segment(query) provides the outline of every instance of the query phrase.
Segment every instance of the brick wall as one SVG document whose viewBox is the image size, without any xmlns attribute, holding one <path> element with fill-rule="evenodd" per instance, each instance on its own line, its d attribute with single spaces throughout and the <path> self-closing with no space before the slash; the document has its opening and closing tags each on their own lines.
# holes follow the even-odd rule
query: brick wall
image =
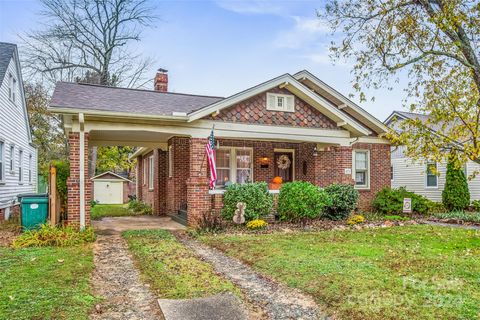
<svg viewBox="0 0 480 320">
<path fill-rule="evenodd" d="M 189 166 L 189 171 L 190 175 L 187 181 L 188 224 L 191 226 L 198 226 L 199 221 L 205 216 L 210 214 L 211 206 L 211 198 L 207 191 L 209 190 L 208 183 L 208 166 L 205 154 L 205 146 L 207 142 L 207 138 L 191 138 L 190 141 Z"/>
<path fill-rule="evenodd" d="M 371 203 L 376 193 L 382 189 L 382 188 L 391 186 L 391 170 L 390 145 L 386 144 L 375 144 L 357 143 L 353 145 L 354 149 L 370 150 L 370 186 L 369 190 L 363 190 L 359 189 L 360 196 L 358 209 L 365 210 L 371 210 Z"/>
<path fill-rule="evenodd" d="M 207 119 L 228 122 L 232 122 L 256 124 L 301 127 L 340 129 L 335 122 L 328 118 L 315 108 L 310 105 L 299 98 L 295 96 L 295 112 L 287 112 L 269 111 L 266 107 L 266 91 L 251 98 L 241 102 L 229 108 L 223 110 L 215 117 L 210 116 L 204 117 Z M 292 93 L 286 89 L 273 88 L 267 92 L 278 93 L 291 95 Z"/>
<path fill-rule="evenodd" d="M 78 226 L 80 222 L 80 143 L 79 139 L 80 135 L 78 132 L 71 132 L 68 137 L 70 169 L 70 175 L 67 180 L 68 197 L 67 202 L 67 223 L 69 224 Z M 92 195 L 91 193 L 92 189 L 88 171 L 88 159 L 89 155 L 88 140 L 89 135 L 85 132 L 85 152 L 84 150 L 85 164 L 85 222 L 86 226 L 90 226 L 90 203 Z"/>
<path fill-rule="evenodd" d="M 154 150 L 142 156 L 137 157 L 137 198 L 142 201 L 150 205 L 155 215 L 166 215 L 167 213 L 166 207 L 167 191 L 166 192 L 167 186 L 167 152 L 160 149 L 154 149 Z M 148 184 L 149 170 L 149 157 L 153 157 L 154 166 L 153 181 L 153 189 L 150 189 Z M 145 180 L 143 172 L 144 168 L 146 168 L 146 175 Z"/>
</svg>

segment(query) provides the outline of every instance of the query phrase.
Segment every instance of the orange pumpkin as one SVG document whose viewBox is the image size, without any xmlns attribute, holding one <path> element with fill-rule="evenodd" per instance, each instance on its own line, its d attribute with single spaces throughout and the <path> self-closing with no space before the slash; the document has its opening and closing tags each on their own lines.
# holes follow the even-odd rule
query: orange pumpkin
<svg viewBox="0 0 480 320">
<path fill-rule="evenodd" d="M 272 182 L 275 184 L 281 184 L 283 183 L 283 179 L 279 176 L 277 176 L 273 178 Z"/>
</svg>

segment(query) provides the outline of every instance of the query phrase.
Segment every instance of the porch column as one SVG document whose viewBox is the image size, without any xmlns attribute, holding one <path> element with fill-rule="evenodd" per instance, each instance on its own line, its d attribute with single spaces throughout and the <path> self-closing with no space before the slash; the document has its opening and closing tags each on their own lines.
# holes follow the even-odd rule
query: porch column
<svg viewBox="0 0 480 320">
<path fill-rule="evenodd" d="M 211 205 L 208 183 L 208 163 L 205 152 L 205 147 L 207 142 L 207 138 L 190 138 L 190 150 L 189 165 L 190 169 L 189 176 L 187 183 L 188 225 L 196 227 L 203 217 L 207 217 L 210 213 L 211 209 Z"/>
<path fill-rule="evenodd" d="M 67 180 L 67 224 L 81 228 L 90 226 L 90 212 L 91 190 L 91 181 L 89 180 L 88 169 L 88 143 L 89 137 L 88 133 L 72 132 L 68 135 L 70 170 L 70 175 Z M 81 181 L 81 172 L 83 172 L 83 181 Z M 84 187 L 82 192 L 80 187 L 83 183 Z M 83 152 L 81 149 L 81 145 L 83 142 Z M 83 210 L 81 210 L 81 204 L 83 204 Z M 81 161 L 81 156 L 83 156 L 83 161 Z M 81 136 L 83 133 L 83 139 Z M 81 199 L 83 195 L 83 201 Z"/>
</svg>

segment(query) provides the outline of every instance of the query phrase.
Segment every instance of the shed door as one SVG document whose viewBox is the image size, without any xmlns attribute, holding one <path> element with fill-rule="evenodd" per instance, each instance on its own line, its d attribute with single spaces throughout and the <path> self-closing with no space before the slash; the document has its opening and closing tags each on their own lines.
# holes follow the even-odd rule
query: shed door
<svg viewBox="0 0 480 320">
<path fill-rule="evenodd" d="M 98 203 L 103 204 L 123 204 L 123 182 L 99 181 L 94 181 L 94 198 Z"/>
</svg>

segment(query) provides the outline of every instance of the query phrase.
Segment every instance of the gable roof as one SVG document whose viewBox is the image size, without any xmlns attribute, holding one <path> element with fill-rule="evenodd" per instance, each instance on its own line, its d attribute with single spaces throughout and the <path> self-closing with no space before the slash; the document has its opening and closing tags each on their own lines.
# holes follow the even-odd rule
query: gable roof
<svg viewBox="0 0 480 320">
<path fill-rule="evenodd" d="M 111 171 L 107 171 L 103 173 L 102 173 L 91 178 L 89 179 L 93 180 L 98 179 L 102 179 L 100 178 L 106 175 L 111 175 L 116 177 L 120 180 L 121 180 L 129 182 L 133 182 L 132 181 L 115 173 Z"/>
<path fill-rule="evenodd" d="M 11 59 L 12 59 L 13 56 L 16 49 L 16 45 L 11 43 L 0 42 L 0 85 L 2 84 Z"/>
<path fill-rule="evenodd" d="M 189 122 L 200 119 L 212 113 L 229 107 L 237 103 L 259 94 L 275 87 L 283 87 L 291 92 L 320 111 L 325 115 L 336 122 L 338 126 L 346 127 L 351 131 L 361 135 L 368 135 L 372 132 L 368 128 L 361 124 L 339 109 L 325 98 L 313 92 L 307 87 L 301 83 L 290 74 L 285 74 L 250 88 L 219 101 L 189 114 Z"/>
<path fill-rule="evenodd" d="M 28 114 L 22 76 L 20 63 L 17 46 L 16 44 L 0 42 L 0 85 L 2 85 L 9 65 L 11 60 L 13 59 L 15 63 L 16 69 L 17 84 L 19 85 L 20 91 L 20 98 L 19 100 L 22 104 L 22 108 L 24 115 L 25 123 L 29 142 L 32 146 L 32 137 L 30 124 Z"/>
<path fill-rule="evenodd" d="M 306 71 L 301 71 L 294 76 L 285 74 L 267 81 L 226 98 L 210 96 L 195 95 L 134 89 L 119 88 L 87 84 L 61 82 L 57 84 L 50 103 L 50 107 L 54 112 L 66 114 L 84 113 L 89 115 L 178 120 L 192 122 L 240 102 L 275 87 L 285 88 L 321 112 L 341 127 L 359 136 L 372 134 L 374 130 L 378 134 L 386 132 L 387 128 L 377 119 Z M 330 92 L 336 97 L 347 103 L 344 105 L 350 108 L 347 112 L 322 94 Z M 308 86 L 312 84 L 324 88 L 322 93 Z M 308 83 L 304 81 L 307 76 L 310 82 Z"/>
<path fill-rule="evenodd" d="M 120 113 L 141 114 L 153 116 L 170 116 L 179 113 L 184 115 L 218 101 L 224 98 L 217 97 L 164 92 L 149 90 L 122 88 L 80 83 L 58 82 L 56 86 L 49 106 L 58 109 L 62 109 L 91 110 Z"/>
<path fill-rule="evenodd" d="M 333 88 L 306 70 L 299 71 L 293 75 L 295 78 L 320 95 L 325 97 L 338 108 L 356 118 L 356 120 L 360 121 L 378 134 L 384 133 L 388 131 L 388 128 L 378 119 Z"/>
</svg>

